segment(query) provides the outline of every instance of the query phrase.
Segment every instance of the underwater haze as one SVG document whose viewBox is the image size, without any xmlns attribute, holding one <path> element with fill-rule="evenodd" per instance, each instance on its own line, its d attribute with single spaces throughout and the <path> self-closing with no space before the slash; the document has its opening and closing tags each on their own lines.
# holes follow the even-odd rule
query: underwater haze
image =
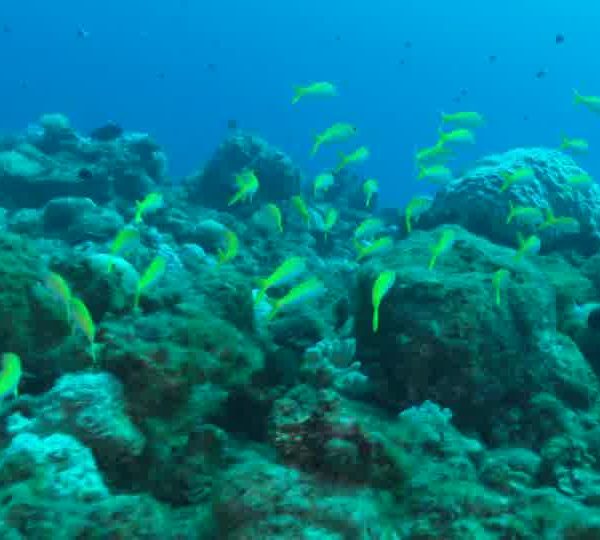
<svg viewBox="0 0 600 540">
<path fill-rule="evenodd" d="M 0 12 L 0 60 L 0 100 L 4 103 L 1 128 L 5 132 L 16 130 L 48 110 L 65 113 L 84 132 L 111 120 L 128 129 L 150 132 L 167 151 L 172 176 L 187 175 L 199 167 L 226 133 L 228 121 L 235 120 L 239 127 L 259 133 L 283 148 L 311 175 L 332 160 L 321 156 L 309 162 L 308 155 L 313 135 L 335 121 L 354 122 L 372 153 L 367 174 L 380 180 L 383 206 L 402 205 L 413 191 L 415 149 L 435 143 L 440 111 L 477 110 L 486 116 L 486 127 L 478 135 L 477 153 L 463 154 L 459 166 L 467 166 L 479 155 L 522 145 L 559 146 L 561 134 L 589 138 L 593 149 L 598 142 L 596 119 L 572 107 L 572 87 L 588 93 L 600 86 L 597 54 L 599 5 L 592 0 L 488 0 L 319 1 L 285 2 L 276 0 L 207 2 L 199 0 L 149 1 L 3 0 Z M 300 110 L 289 106 L 293 86 L 320 79 L 335 82 L 341 90 L 339 100 L 309 102 Z M 592 156 L 582 162 L 593 174 L 600 171 Z M 564 36 L 564 43 L 556 44 L 556 34 Z"/>
</svg>

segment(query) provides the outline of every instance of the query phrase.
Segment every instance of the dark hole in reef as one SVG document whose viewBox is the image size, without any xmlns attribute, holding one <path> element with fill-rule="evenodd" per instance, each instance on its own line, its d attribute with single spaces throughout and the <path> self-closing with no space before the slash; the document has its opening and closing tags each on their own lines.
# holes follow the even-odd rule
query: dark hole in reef
<svg viewBox="0 0 600 540">
<path fill-rule="evenodd" d="M 228 432 L 238 437 L 259 442 L 264 442 L 267 440 L 268 428 L 268 418 L 270 407 L 270 402 L 261 402 L 246 392 L 233 390 L 231 393 L 225 405 L 223 414 L 215 423 Z"/>
</svg>

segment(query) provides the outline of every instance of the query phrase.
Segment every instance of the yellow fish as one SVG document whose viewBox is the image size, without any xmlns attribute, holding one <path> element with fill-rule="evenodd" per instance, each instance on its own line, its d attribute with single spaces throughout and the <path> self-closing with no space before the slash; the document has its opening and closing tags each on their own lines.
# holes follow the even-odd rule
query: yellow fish
<svg viewBox="0 0 600 540">
<path fill-rule="evenodd" d="M 325 216 L 324 224 L 323 228 L 325 239 L 327 239 L 329 233 L 337 222 L 339 215 L 338 209 L 331 207 L 333 208 L 329 208 Z"/>
<path fill-rule="evenodd" d="M 65 307 L 67 321 L 71 321 L 71 305 L 72 293 L 68 284 L 63 277 L 58 274 L 53 272 L 49 272 L 44 281 L 45 286 L 56 296 Z"/>
<path fill-rule="evenodd" d="M 367 208 L 369 208 L 374 194 L 378 193 L 379 187 L 377 180 L 373 179 L 367 179 L 363 184 L 363 192 L 365 196 L 365 204 Z"/>
<path fill-rule="evenodd" d="M 131 227 L 124 227 L 116 236 L 111 246 L 111 255 L 116 256 L 121 253 L 135 243 L 139 241 L 140 235 L 139 231 Z M 108 264 L 107 272 L 111 272 L 112 268 L 114 264 L 114 260 L 111 259 Z"/>
<path fill-rule="evenodd" d="M 239 249 L 239 240 L 236 234 L 232 230 L 227 230 L 224 235 L 225 245 L 225 249 L 218 249 L 218 263 L 223 264 L 228 262 L 232 260 L 237 256 Z"/>
<path fill-rule="evenodd" d="M 282 214 L 280 209 L 277 205 L 273 203 L 268 203 L 266 207 L 268 213 L 271 217 L 279 233 L 283 233 L 283 223 Z"/>
<path fill-rule="evenodd" d="M 304 258 L 298 257 L 289 257 L 279 265 L 272 274 L 265 279 L 259 279 L 260 289 L 255 299 L 255 303 L 258 304 L 266 294 L 269 289 L 275 287 L 290 283 L 292 281 L 306 270 L 306 262 Z"/>
<path fill-rule="evenodd" d="M 317 135 L 315 139 L 315 142 L 311 150 L 311 156 L 314 156 L 323 144 L 344 141 L 357 134 L 357 130 L 355 126 L 345 123 L 336 123 Z"/>
<path fill-rule="evenodd" d="M 517 183 L 527 182 L 532 181 L 536 179 L 535 173 L 533 169 L 528 167 L 520 168 L 515 171 L 511 173 L 505 172 L 501 172 L 500 175 L 504 181 L 500 189 L 500 192 L 504 192 Z"/>
<path fill-rule="evenodd" d="M 412 233 L 412 221 L 413 217 L 417 217 L 428 210 L 431 206 L 433 202 L 432 197 L 428 196 L 414 196 L 409 202 L 405 210 L 405 222 L 407 233 Z"/>
<path fill-rule="evenodd" d="M 248 198 L 251 203 L 253 198 L 253 197 L 258 190 L 260 185 L 257 177 L 253 170 L 243 170 L 242 172 L 236 175 L 235 180 L 238 190 L 228 202 L 228 206 L 234 205 L 241 201 L 246 201 Z"/>
<path fill-rule="evenodd" d="M 160 256 L 156 256 L 151 262 L 139 280 L 137 285 L 134 303 L 134 310 L 137 310 L 139 306 L 139 300 L 142 292 L 162 277 L 166 269 L 166 260 Z"/>
<path fill-rule="evenodd" d="M 162 207 L 164 203 L 164 200 L 162 194 L 157 192 L 152 192 L 145 197 L 142 201 L 136 201 L 136 210 L 134 219 L 135 223 L 141 223 L 144 215 L 145 214 L 152 212 Z"/>
<path fill-rule="evenodd" d="M 393 239 L 389 236 L 385 236 L 363 245 L 355 239 L 355 247 L 357 251 L 357 261 L 360 261 L 370 256 L 387 252 L 393 247 Z"/>
<path fill-rule="evenodd" d="M 500 306 L 501 300 L 501 288 L 503 284 L 507 279 L 511 273 L 506 269 L 503 268 L 496 271 L 492 276 L 492 282 L 494 291 L 495 301 L 496 305 Z"/>
<path fill-rule="evenodd" d="M 18 387 L 23 374 L 22 370 L 21 361 L 18 355 L 14 353 L 4 353 L 2 356 L 2 368 L 0 372 L 0 401 L 7 396 L 12 395 L 16 398 L 18 395 Z"/>
<path fill-rule="evenodd" d="M 541 242 L 538 236 L 532 235 L 525 239 L 521 233 L 517 233 L 517 238 L 519 246 L 517 252 L 513 258 L 516 261 L 518 261 L 526 255 L 531 254 L 538 254 L 541 248 Z"/>
<path fill-rule="evenodd" d="M 441 113 L 441 120 L 443 124 L 453 124 L 457 128 L 476 128 L 482 126 L 485 122 L 483 117 L 480 113 L 474 112 L 458 112 L 449 114 Z"/>
<path fill-rule="evenodd" d="M 96 363 L 95 350 L 95 340 L 96 328 L 91 315 L 87 307 L 81 299 L 74 297 L 71 301 L 71 307 L 74 321 L 76 326 L 86 337 L 90 345 L 90 350 L 94 364 Z"/>
<path fill-rule="evenodd" d="M 319 192 L 327 192 L 330 187 L 333 186 L 335 180 L 333 174 L 329 173 L 322 173 L 317 176 L 314 181 L 314 187 L 313 196 L 316 198 Z"/>
<path fill-rule="evenodd" d="M 362 146 L 347 155 L 340 152 L 340 162 L 335 170 L 336 173 L 340 171 L 347 166 L 353 164 L 359 164 L 364 162 L 369 159 L 370 155 L 370 151 L 366 146 Z"/>
<path fill-rule="evenodd" d="M 574 104 L 582 104 L 591 111 L 600 114 L 600 96 L 585 96 L 580 94 L 577 90 L 573 89 L 574 95 Z"/>
<path fill-rule="evenodd" d="M 305 302 L 309 300 L 317 297 L 324 293 L 326 289 L 322 281 L 314 277 L 312 277 L 294 287 L 282 298 L 276 301 L 275 302 L 268 318 L 269 321 L 273 319 L 282 309 Z"/>
<path fill-rule="evenodd" d="M 338 96 L 338 91 L 334 84 L 324 81 L 314 82 L 305 86 L 296 86 L 294 89 L 294 95 L 292 100 L 292 104 L 296 104 L 301 99 L 306 96 Z"/>
<path fill-rule="evenodd" d="M 310 225 L 310 213 L 307 205 L 303 198 L 299 195 L 291 197 L 291 201 L 301 218 L 305 223 L 308 228 Z"/>
<path fill-rule="evenodd" d="M 378 331 L 379 325 L 379 309 L 382 300 L 392 287 L 396 279 L 396 274 L 392 271 L 388 270 L 381 272 L 375 281 L 372 290 L 372 300 L 373 310 L 372 329 L 375 334 Z"/>
<path fill-rule="evenodd" d="M 431 250 L 432 254 L 429 264 L 429 269 L 432 270 L 436 263 L 439 256 L 444 253 L 450 250 L 454 243 L 455 237 L 454 231 L 450 229 L 445 229 L 442 233 L 437 243 L 431 246 Z"/>
</svg>

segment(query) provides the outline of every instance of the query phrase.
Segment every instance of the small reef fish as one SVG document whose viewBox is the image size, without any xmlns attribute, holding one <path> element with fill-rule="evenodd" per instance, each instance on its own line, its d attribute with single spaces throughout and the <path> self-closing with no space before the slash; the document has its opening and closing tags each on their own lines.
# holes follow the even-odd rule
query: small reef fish
<svg viewBox="0 0 600 540">
<path fill-rule="evenodd" d="M 422 167 L 419 171 L 417 178 L 417 180 L 423 180 L 428 181 L 434 183 L 443 184 L 452 181 L 453 177 L 451 170 L 447 167 L 443 165 L 434 165 L 427 167 Z"/>
<path fill-rule="evenodd" d="M 44 283 L 46 287 L 65 307 L 67 321 L 70 322 L 71 318 L 71 307 L 72 293 L 68 284 L 64 278 L 57 273 L 49 272 L 45 278 Z"/>
<path fill-rule="evenodd" d="M 435 165 L 443 164 L 453 157 L 453 152 L 440 142 L 438 141 L 433 147 L 427 147 L 417 151 L 416 156 L 416 161 L 419 168 Z"/>
<path fill-rule="evenodd" d="M 379 193 L 379 185 L 376 179 L 369 179 L 364 182 L 362 187 L 365 198 L 365 206 L 369 209 L 374 194 Z"/>
<path fill-rule="evenodd" d="M 327 239 L 328 235 L 331 231 L 337 222 L 339 217 L 339 213 L 337 209 L 332 207 L 333 208 L 329 208 L 325 216 L 323 228 L 325 239 Z"/>
<path fill-rule="evenodd" d="M 379 310 L 381 302 L 386 295 L 394 285 L 396 278 L 396 273 L 390 270 L 386 270 L 381 272 L 375 281 L 372 288 L 372 300 L 373 310 L 372 327 L 373 333 L 377 333 L 379 326 Z"/>
<path fill-rule="evenodd" d="M 357 261 L 360 261 L 368 257 L 378 254 L 384 253 L 390 250 L 393 245 L 393 239 L 389 236 L 385 236 L 377 239 L 364 245 L 359 242 L 355 239 L 355 246 L 357 253 Z"/>
<path fill-rule="evenodd" d="M 581 174 L 577 174 L 569 176 L 566 180 L 566 184 L 575 187 L 585 187 L 589 186 L 594 183 L 593 177 L 588 174 L 583 173 Z"/>
<path fill-rule="evenodd" d="M 155 211 L 162 207 L 164 203 L 164 199 L 161 193 L 157 192 L 152 192 L 145 197 L 142 201 L 136 201 L 136 210 L 134 220 L 135 223 L 138 224 L 142 222 L 144 215 Z"/>
<path fill-rule="evenodd" d="M 537 225 L 543 221 L 543 215 L 541 210 L 536 207 L 515 206 L 512 201 L 509 201 L 509 212 L 507 217 L 506 224 L 510 224 L 514 220 L 524 224 Z"/>
<path fill-rule="evenodd" d="M 0 372 L 0 400 L 11 395 L 18 398 L 18 387 L 23 374 L 20 357 L 14 353 L 4 353 L 2 356 L 2 368 Z"/>
<path fill-rule="evenodd" d="M 500 175 L 503 180 L 503 184 L 500 188 L 501 193 L 505 192 L 515 184 L 535 180 L 535 173 L 533 169 L 526 167 L 522 167 L 511 173 L 507 172 L 501 172 Z"/>
<path fill-rule="evenodd" d="M 280 209 L 277 205 L 273 203 L 266 204 L 266 211 L 272 220 L 278 232 L 283 233 L 283 223 L 282 214 Z"/>
<path fill-rule="evenodd" d="M 335 180 L 333 174 L 329 173 L 320 173 L 315 179 L 313 185 L 313 194 L 315 198 L 317 197 L 320 192 L 327 192 L 331 186 L 333 186 Z"/>
<path fill-rule="evenodd" d="M 119 231 L 119 232 L 113 241 L 111 247 L 111 255 L 114 257 L 122 253 L 133 245 L 139 241 L 140 235 L 139 231 L 132 227 L 125 227 Z M 114 262 L 113 258 L 108 262 L 107 272 L 111 272 Z"/>
<path fill-rule="evenodd" d="M 470 112 L 459 112 L 448 114 L 441 112 L 441 120 L 442 124 L 451 124 L 456 128 L 464 128 L 471 129 L 480 127 L 485 123 L 484 118 L 479 112 Z"/>
<path fill-rule="evenodd" d="M 545 221 L 538 227 L 540 231 L 550 228 L 558 229 L 563 232 L 577 232 L 579 229 L 579 223 L 577 219 L 566 216 L 555 216 L 553 211 L 551 208 L 547 208 Z"/>
<path fill-rule="evenodd" d="M 76 327 L 84 334 L 88 341 L 90 346 L 90 351 L 94 365 L 96 363 L 95 350 L 95 340 L 96 328 L 92 317 L 85 303 L 79 298 L 73 297 L 71 301 L 71 308 L 73 315 L 73 319 Z"/>
<path fill-rule="evenodd" d="M 355 230 L 354 235 L 354 239 L 366 239 L 371 238 L 381 232 L 385 227 L 384 223 L 381 219 L 377 218 L 367 218 L 359 224 Z"/>
<path fill-rule="evenodd" d="M 296 86 L 294 89 L 294 95 L 292 100 L 292 104 L 296 104 L 301 99 L 306 96 L 323 96 L 332 97 L 338 95 L 338 91 L 334 84 L 324 81 L 310 83 L 305 86 Z"/>
<path fill-rule="evenodd" d="M 454 231 L 450 229 L 445 229 L 442 233 L 437 243 L 430 246 L 431 253 L 432 253 L 428 267 L 430 271 L 434 268 L 438 258 L 440 255 L 450 250 L 454 243 L 455 239 L 455 235 Z"/>
<path fill-rule="evenodd" d="M 589 143 L 585 139 L 579 138 L 570 138 L 563 136 L 559 149 L 569 153 L 576 154 L 583 154 L 588 152 L 589 148 Z"/>
<path fill-rule="evenodd" d="M 573 89 L 574 95 L 574 104 L 576 105 L 580 104 L 584 106 L 593 112 L 600 114 L 600 96 L 585 96 L 580 94 L 577 90 Z"/>
<path fill-rule="evenodd" d="M 232 230 L 227 230 L 224 234 L 224 248 L 218 250 L 218 261 L 219 265 L 224 264 L 231 261 L 237 256 L 239 249 L 239 240 L 236 234 Z"/>
<path fill-rule="evenodd" d="M 524 256 L 529 255 L 534 255 L 539 253 L 541 248 L 541 242 L 538 236 L 532 235 L 527 238 L 524 238 L 521 233 L 517 233 L 518 248 L 517 252 L 513 258 L 516 262 L 517 261 L 521 260 Z"/>
<path fill-rule="evenodd" d="M 345 154 L 340 151 L 340 161 L 335 170 L 336 173 L 340 171 L 344 168 L 350 165 L 363 163 L 369 159 L 370 155 L 370 151 L 366 146 L 361 146 L 349 154 Z"/>
<path fill-rule="evenodd" d="M 137 284 L 134 302 L 134 310 L 138 310 L 141 293 L 161 278 L 166 269 L 166 260 L 162 256 L 158 256 L 153 259 L 140 278 Z"/>
<path fill-rule="evenodd" d="M 429 196 L 414 196 L 409 202 L 406 207 L 404 216 L 405 220 L 406 231 L 410 234 L 412 231 L 412 222 L 413 218 L 416 219 L 430 208 L 433 203 L 433 198 Z"/>
<path fill-rule="evenodd" d="M 358 131 L 356 127 L 347 123 L 336 123 L 316 135 L 314 144 L 311 150 L 311 156 L 314 156 L 323 144 L 327 144 L 344 141 L 356 135 Z"/>
<path fill-rule="evenodd" d="M 461 128 L 446 132 L 439 130 L 439 141 L 442 145 L 447 146 L 460 146 L 474 144 L 475 142 L 475 137 L 474 133 L 470 130 L 465 128 Z"/>
<path fill-rule="evenodd" d="M 506 281 L 510 275 L 510 272 L 506 269 L 502 268 L 493 273 L 492 278 L 492 283 L 494 292 L 495 302 L 498 307 L 501 303 L 501 289 Z"/>
<path fill-rule="evenodd" d="M 322 295 L 326 289 L 322 281 L 315 277 L 312 277 L 292 288 L 284 297 L 274 302 L 272 309 L 268 317 L 268 321 L 272 320 L 281 310 L 318 297 Z"/>
<path fill-rule="evenodd" d="M 304 258 L 294 256 L 286 259 L 278 266 L 272 274 L 265 279 L 260 279 L 259 281 L 260 289 L 255 298 L 255 304 L 258 304 L 266 294 L 269 289 L 287 284 L 294 280 L 306 270 L 306 262 Z"/>
<path fill-rule="evenodd" d="M 238 190 L 232 198 L 228 202 L 228 206 L 232 206 L 241 201 L 243 202 L 248 199 L 252 202 L 253 197 L 258 190 L 260 185 L 259 181 L 254 171 L 246 169 L 236 175 L 235 180 Z"/>
<path fill-rule="evenodd" d="M 302 220 L 308 228 L 310 225 L 310 213 L 307 205 L 303 198 L 299 195 L 291 197 L 291 202 Z"/>
</svg>

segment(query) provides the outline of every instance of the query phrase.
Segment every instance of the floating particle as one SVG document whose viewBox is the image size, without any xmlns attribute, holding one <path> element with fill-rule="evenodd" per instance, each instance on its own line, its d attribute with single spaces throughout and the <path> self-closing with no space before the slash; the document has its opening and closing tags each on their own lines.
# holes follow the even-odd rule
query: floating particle
<svg viewBox="0 0 600 540">
<path fill-rule="evenodd" d="M 413 45 L 411 41 L 410 40 L 406 40 L 408 41 L 405 41 L 404 46 L 407 50 L 408 49 L 412 48 L 412 44 Z"/>
<path fill-rule="evenodd" d="M 6 34 L 8 34 L 12 33 L 12 27 L 6 23 L 5 22 L 2 26 L 2 32 Z"/>
<path fill-rule="evenodd" d="M 341 42 L 341 36 L 340 34 L 336 34 L 334 37 L 335 41 L 339 42 L 340 40 Z"/>
<path fill-rule="evenodd" d="M 497 56 L 495 55 L 491 55 L 488 57 L 489 63 L 493 64 L 496 63 L 497 60 Z"/>
<path fill-rule="evenodd" d="M 157 79 L 162 80 L 164 80 L 166 77 L 165 73 L 162 71 L 161 71 L 157 73 Z"/>
<path fill-rule="evenodd" d="M 529 120 L 529 116 L 526 114 L 524 115 L 523 116 L 523 121 L 527 121 Z"/>
<path fill-rule="evenodd" d="M 227 128 L 231 130 L 234 130 L 238 128 L 238 123 L 236 119 L 229 119 L 227 122 Z"/>
<path fill-rule="evenodd" d="M 535 77 L 538 79 L 542 79 L 546 77 L 548 73 L 548 69 L 544 68 L 536 72 Z"/>
<path fill-rule="evenodd" d="M 555 43 L 558 45 L 563 44 L 565 41 L 565 37 L 563 34 L 559 33 L 555 35 Z"/>
<path fill-rule="evenodd" d="M 216 73 L 218 69 L 218 68 L 217 64 L 213 63 L 208 63 L 206 66 L 207 71 L 211 72 L 212 73 Z"/>
<path fill-rule="evenodd" d="M 406 64 L 406 60 L 403 58 L 402 57 L 399 61 L 400 66 L 401 65 L 405 65 Z"/>
<path fill-rule="evenodd" d="M 83 27 L 79 27 L 76 34 L 78 38 L 83 39 L 85 39 L 89 37 L 89 32 L 84 29 Z"/>
<path fill-rule="evenodd" d="M 463 87 L 463 88 L 460 89 L 459 94 L 460 96 L 465 97 L 468 95 L 469 91 L 468 89 Z"/>
</svg>

